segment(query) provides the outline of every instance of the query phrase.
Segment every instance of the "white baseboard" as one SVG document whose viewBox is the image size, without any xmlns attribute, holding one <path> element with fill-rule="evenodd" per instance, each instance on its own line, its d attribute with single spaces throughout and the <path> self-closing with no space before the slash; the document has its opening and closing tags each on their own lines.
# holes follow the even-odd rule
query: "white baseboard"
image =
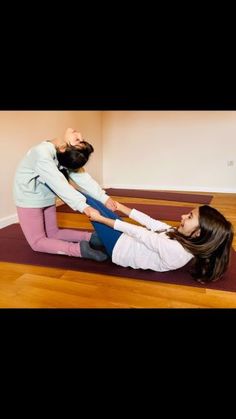
<svg viewBox="0 0 236 419">
<path fill-rule="evenodd" d="M 0 228 L 6 227 L 7 226 L 18 222 L 18 218 L 17 214 L 12 214 L 14 215 L 11 215 L 7 217 L 0 218 Z"/>
<path fill-rule="evenodd" d="M 177 186 L 163 185 L 146 185 L 148 184 L 143 185 L 129 184 L 130 185 L 124 184 L 118 184 L 108 185 L 104 184 L 102 188 L 109 188 L 128 189 L 132 189 L 153 190 L 158 190 L 173 191 L 194 192 L 202 192 L 215 193 L 213 192 L 220 193 L 236 193 L 236 188 L 227 188 L 209 187 L 211 188 L 200 186 L 194 186 L 188 187 L 181 185 Z"/>
</svg>

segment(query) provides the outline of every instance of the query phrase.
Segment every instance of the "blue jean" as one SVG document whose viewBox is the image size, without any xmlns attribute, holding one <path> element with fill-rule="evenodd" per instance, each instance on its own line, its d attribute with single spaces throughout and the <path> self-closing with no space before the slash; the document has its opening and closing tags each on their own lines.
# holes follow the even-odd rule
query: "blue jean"
<svg viewBox="0 0 236 419">
<path fill-rule="evenodd" d="M 103 243 L 106 249 L 106 250 L 110 257 L 112 256 L 112 252 L 115 245 L 122 233 L 104 224 L 98 222 L 92 221 L 94 228 L 98 235 L 100 239 Z M 100 213 L 102 215 L 109 218 L 122 220 L 121 219 L 117 214 L 116 214 L 107 208 L 106 208 L 104 204 L 97 200 L 85 194 L 83 194 L 86 198 L 86 203 L 90 206 L 98 210 Z"/>
</svg>

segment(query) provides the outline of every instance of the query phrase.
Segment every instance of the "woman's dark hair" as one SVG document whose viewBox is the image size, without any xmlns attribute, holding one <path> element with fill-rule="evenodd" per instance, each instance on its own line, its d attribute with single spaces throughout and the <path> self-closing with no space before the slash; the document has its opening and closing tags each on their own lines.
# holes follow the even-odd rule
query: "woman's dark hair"
<svg viewBox="0 0 236 419">
<path fill-rule="evenodd" d="M 232 224 L 216 209 L 207 205 L 199 206 L 199 219 L 200 235 L 197 237 L 187 237 L 180 233 L 176 230 L 168 232 L 167 234 L 171 239 L 175 239 L 189 252 L 194 255 L 194 263 L 191 274 L 198 281 L 204 283 L 215 281 L 221 278 L 226 271 L 229 265 L 231 249 L 234 233 Z"/>
<path fill-rule="evenodd" d="M 59 164 L 63 167 L 59 169 L 64 175 L 67 179 L 68 181 L 69 177 L 69 172 L 78 170 L 86 164 L 88 160 L 90 155 L 94 150 L 93 146 L 87 142 L 85 141 L 84 141 L 80 143 L 80 148 L 73 146 L 68 146 L 65 152 L 57 152 L 57 157 Z"/>
</svg>

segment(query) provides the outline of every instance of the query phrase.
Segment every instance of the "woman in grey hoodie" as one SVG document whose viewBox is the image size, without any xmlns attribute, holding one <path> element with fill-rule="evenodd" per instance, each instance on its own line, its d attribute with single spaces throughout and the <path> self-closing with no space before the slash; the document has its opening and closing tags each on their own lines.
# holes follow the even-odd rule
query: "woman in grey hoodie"
<svg viewBox="0 0 236 419">
<path fill-rule="evenodd" d="M 67 170 L 68 175 L 81 190 L 104 204 L 111 210 L 115 210 L 114 202 L 90 175 L 83 170 L 77 172 L 88 160 L 90 155 L 94 150 L 90 144 L 83 140 L 81 134 L 72 128 L 68 128 L 65 132 L 63 139 L 59 138 L 44 141 L 30 149 L 20 163 L 16 171 L 14 182 L 14 196 L 20 225 L 28 243 L 34 251 L 94 259 L 98 261 L 104 261 L 108 256 L 99 250 L 94 250 L 90 246 L 96 239 L 96 235 L 91 236 L 91 232 L 67 229 L 59 229 L 57 225 L 56 210 L 56 197 L 60 198 L 74 210 L 85 214 L 89 217 L 98 212 L 86 203 L 86 198 L 70 184 L 60 170 L 63 165 L 63 161 L 67 162 L 67 154 L 70 154 L 70 168 L 74 171 Z"/>
</svg>

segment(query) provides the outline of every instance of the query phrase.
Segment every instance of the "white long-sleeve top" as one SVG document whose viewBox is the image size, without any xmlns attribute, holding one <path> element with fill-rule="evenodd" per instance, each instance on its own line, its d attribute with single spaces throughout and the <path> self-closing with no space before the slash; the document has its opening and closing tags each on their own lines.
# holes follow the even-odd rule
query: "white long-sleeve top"
<svg viewBox="0 0 236 419">
<path fill-rule="evenodd" d="M 63 201 L 69 205 L 73 210 L 83 212 L 87 206 L 85 197 L 71 185 L 68 182 L 62 173 L 58 170 L 59 164 L 57 159 L 55 146 L 49 141 L 44 141 L 30 149 L 17 168 L 14 180 L 14 185 L 13 192 L 16 206 L 27 208 L 41 208 L 53 205 L 55 204 L 56 196 L 60 197 Z M 69 175 L 82 191 L 95 198 L 104 204 L 109 197 L 105 192 L 87 172 L 80 173 L 70 173 Z"/>
<path fill-rule="evenodd" d="M 146 227 L 139 226 L 119 220 L 115 220 L 114 229 L 123 232 L 123 233 L 117 241 L 114 247 L 112 255 L 112 261 L 116 264 L 125 267 L 131 267 L 135 269 L 149 269 L 159 272 L 173 270 L 177 269 L 187 264 L 193 257 L 193 255 L 185 250 L 183 246 L 176 240 L 172 240 L 167 236 L 165 232 L 157 233 L 155 231 L 173 228 L 169 225 L 154 219 L 139 211 L 133 209 L 128 217 L 134 220 L 145 226 Z"/>
</svg>

